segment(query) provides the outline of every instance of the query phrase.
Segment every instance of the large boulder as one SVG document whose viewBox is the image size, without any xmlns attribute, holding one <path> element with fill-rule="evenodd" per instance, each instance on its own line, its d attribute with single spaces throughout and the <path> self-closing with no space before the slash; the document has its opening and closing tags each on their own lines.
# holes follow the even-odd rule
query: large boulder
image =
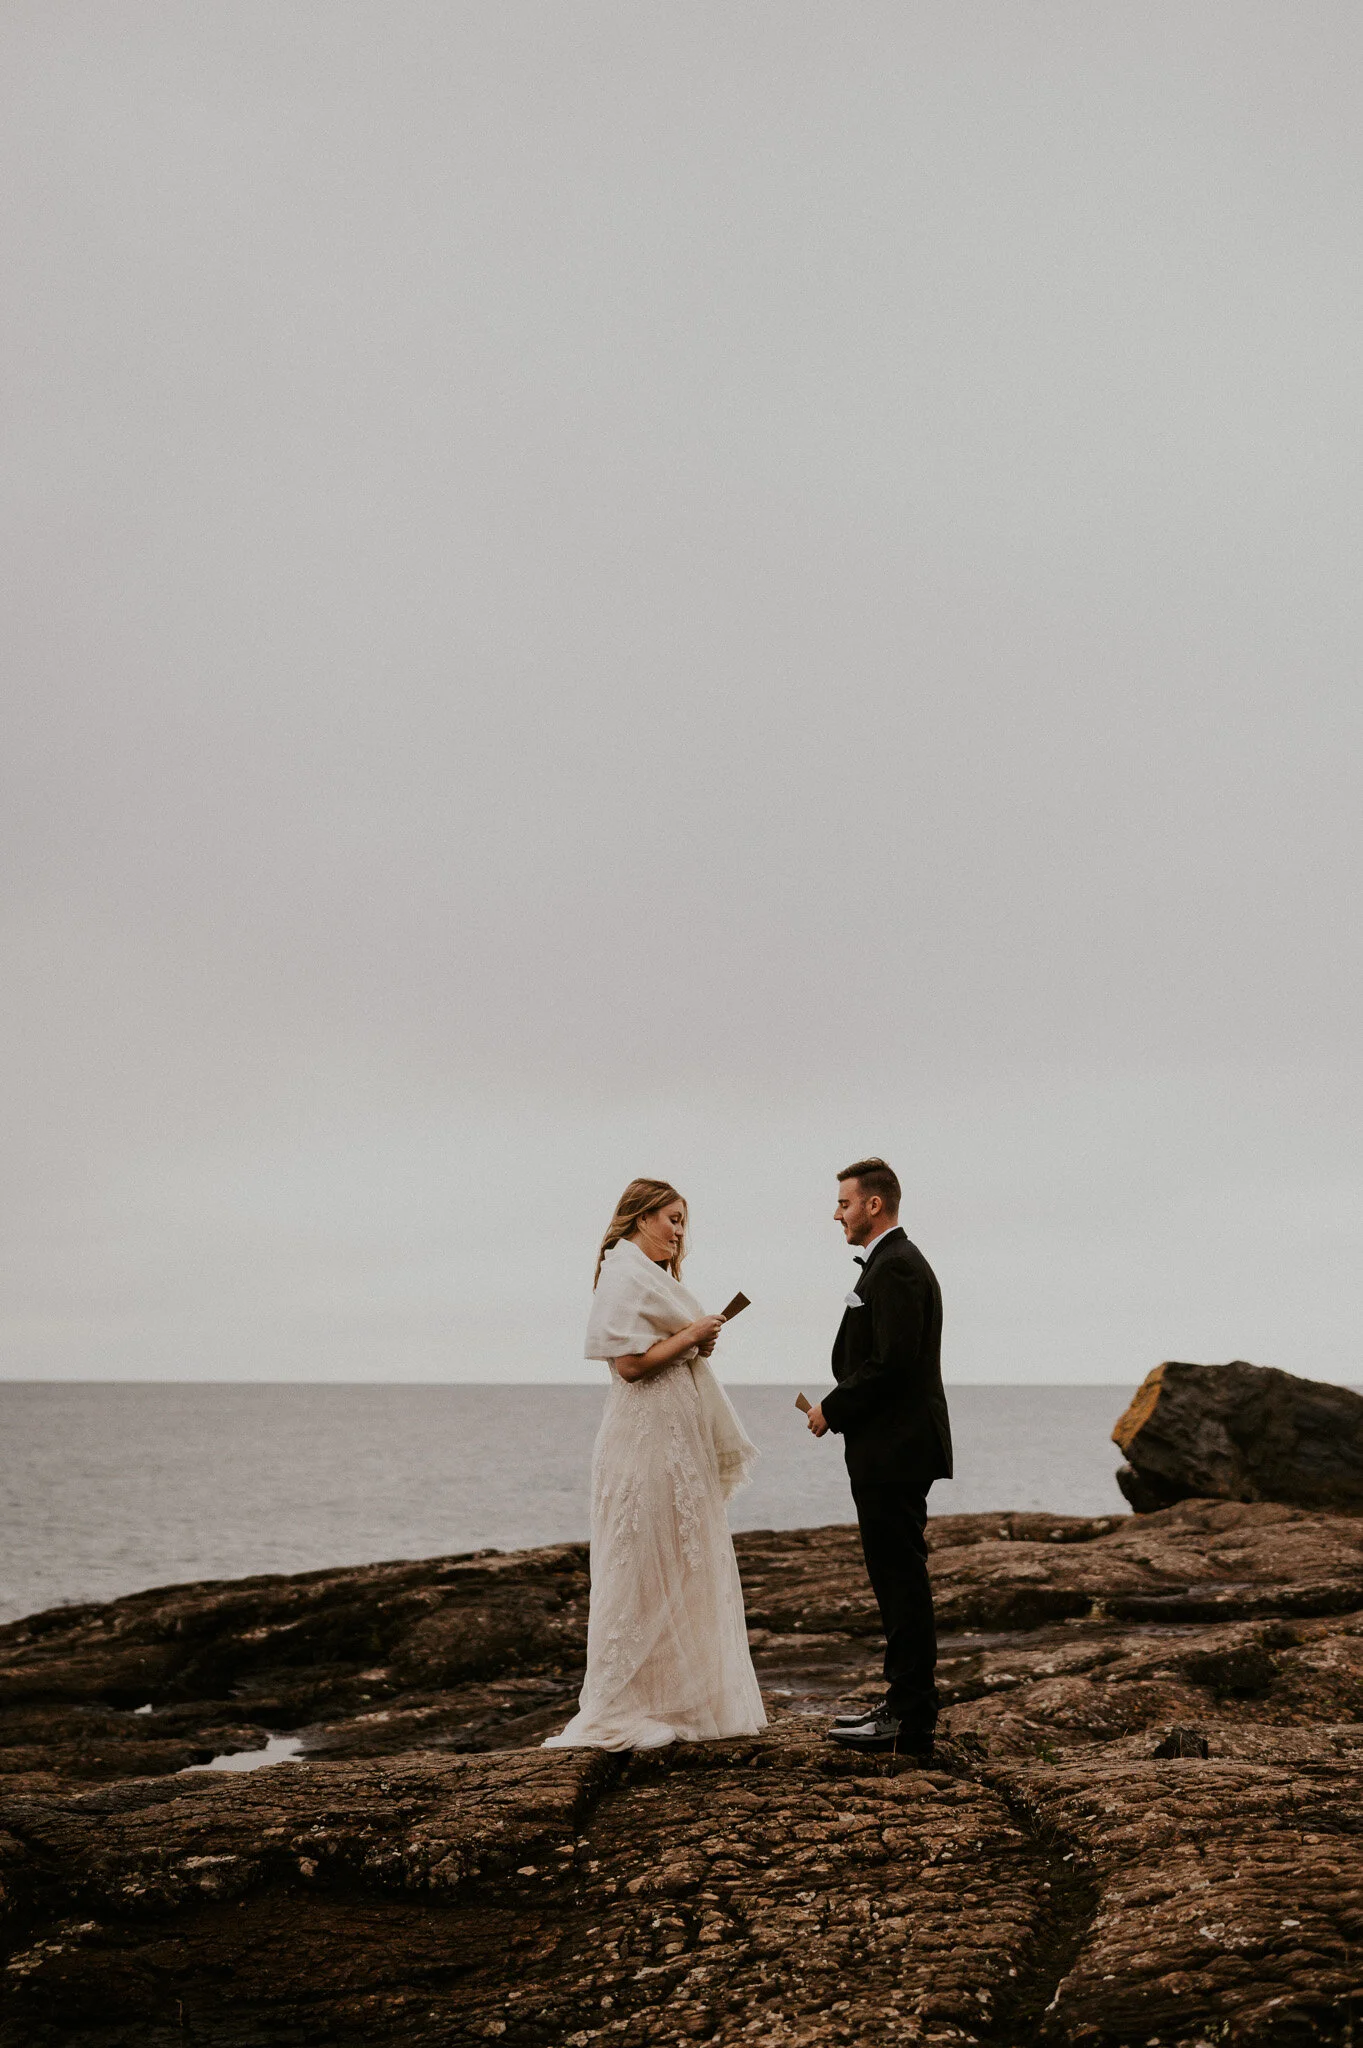
<svg viewBox="0 0 1363 2048">
<path fill-rule="evenodd" d="M 1147 1377 L 1112 1432 L 1128 1462 L 1116 1474 L 1123 1493 L 1138 1513 L 1153 1512 L 1194 1496 L 1250 1502 L 1273 1501 L 1309 1508 L 1363 1511 L 1363 1396 L 1345 1387 L 1303 1379 L 1279 1370 L 1236 1361 L 1219 1366 L 1166 1361 Z"/>
</svg>

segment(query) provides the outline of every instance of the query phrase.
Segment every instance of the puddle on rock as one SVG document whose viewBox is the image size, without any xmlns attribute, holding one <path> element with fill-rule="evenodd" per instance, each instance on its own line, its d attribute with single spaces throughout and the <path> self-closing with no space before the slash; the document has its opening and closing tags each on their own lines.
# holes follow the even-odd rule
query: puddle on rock
<svg viewBox="0 0 1363 2048">
<path fill-rule="evenodd" d="M 268 1737 L 265 1749 L 224 1753 L 205 1764 L 186 1767 L 184 1774 L 197 1771 L 251 1771 L 297 1759 L 302 1747 L 302 1739 L 294 1736 L 272 1736 Z"/>
</svg>

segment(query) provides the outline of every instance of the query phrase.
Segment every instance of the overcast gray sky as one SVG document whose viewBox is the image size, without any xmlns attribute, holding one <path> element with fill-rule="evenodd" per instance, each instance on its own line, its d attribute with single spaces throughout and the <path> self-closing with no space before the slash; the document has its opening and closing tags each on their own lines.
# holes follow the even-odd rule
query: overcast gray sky
<svg viewBox="0 0 1363 2048">
<path fill-rule="evenodd" d="M 871 1147 L 899 1166 L 909 1227 L 943 1278 L 951 1378 L 1133 1381 L 1162 1357 L 1245 1358 L 1363 1381 L 1363 1086 L 1360 1081 L 1360 458 L 1363 454 L 1363 16 L 1355 5 L 563 4 L 10 0 L 0 20 L 4 446 L 6 1279 L 0 1371 L 11 1377 L 574 1378 L 595 1243 L 625 1179 L 667 1174 L 692 1198 L 695 1286 L 716 1303 L 741 1284 L 757 1306 L 724 1341 L 731 1375 L 819 1382 L 850 1267 L 830 1220 L 834 1169 Z"/>
</svg>

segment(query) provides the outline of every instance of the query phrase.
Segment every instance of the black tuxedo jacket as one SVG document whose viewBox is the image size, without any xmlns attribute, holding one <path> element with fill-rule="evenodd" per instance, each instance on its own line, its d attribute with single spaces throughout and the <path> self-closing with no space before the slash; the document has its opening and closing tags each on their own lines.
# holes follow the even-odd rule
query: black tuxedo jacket
<svg viewBox="0 0 1363 2048">
<path fill-rule="evenodd" d="M 820 1404 L 830 1428 L 844 1436 L 846 1464 L 853 1484 L 911 1480 L 925 1484 L 953 1473 L 950 1427 L 940 1370 L 942 1302 L 938 1281 L 922 1254 L 897 1225 L 874 1247 L 855 1289 L 862 1306 L 846 1308 L 833 1346 L 832 1367 L 837 1386 Z"/>
</svg>

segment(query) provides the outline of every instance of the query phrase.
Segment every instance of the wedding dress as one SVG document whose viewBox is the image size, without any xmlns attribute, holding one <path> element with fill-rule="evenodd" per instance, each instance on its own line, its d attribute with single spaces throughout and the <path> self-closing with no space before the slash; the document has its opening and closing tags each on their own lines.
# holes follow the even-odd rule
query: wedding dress
<svg viewBox="0 0 1363 2048">
<path fill-rule="evenodd" d="M 593 1455 L 587 1672 L 575 1719 L 545 1746 L 590 1746 L 618 1750 L 755 1732 L 767 1723 L 748 1647 L 742 1592 L 724 1501 L 749 1475 L 757 1453 L 706 1361 L 694 1352 L 636 1381 L 624 1381 L 614 1370 Z M 636 1355 L 702 1316 L 701 1304 L 635 1243 L 625 1239 L 607 1253 L 593 1301 L 585 1354 L 594 1360 Z"/>
</svg>

